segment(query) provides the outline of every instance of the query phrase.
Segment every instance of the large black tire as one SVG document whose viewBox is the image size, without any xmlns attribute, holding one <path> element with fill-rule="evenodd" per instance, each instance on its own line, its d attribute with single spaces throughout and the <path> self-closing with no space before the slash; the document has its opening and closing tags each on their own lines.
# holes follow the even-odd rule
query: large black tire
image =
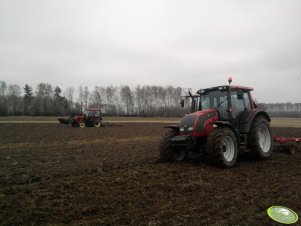
<svg viewBox="0 0 301 226">
<path fill-rule="evenodd" d="M 272 154 L 273 148 L 273 141 L 271 132 L 270 125 L 266 117 L 262 116 L 257 116 L 259 117 L 255 118 L 251 126 L 250 130 L 248 134 L 248 149 L 250 149 L 250 154 L 260 159 L 265 159 L 269 158 Z"/>
<path fill-rule="evenodd" d="M 101 126 L 101 120 L 98 119 L 93 122 L 93 126 L 98 128 L 99 127 Z"/>
<path fill-rule="evenodd" d="M 160 144 L 159 150 L 160 156 L 160 162 L 170 162 L 181 161 L 187 158 L 187 154 L 185 149 L 181 150 L 175 150 L 172 148 L 170 140 L 175 136 L 178 135 L 178 132 L 174 130 L 169 130 L 169 131 L 165 133 L 162 137 Z"/>
<path fill-rule="evenodd" d="M 238 154 L 238 150 L 237 139 L 234 133 L 230 128 L 224 127 L 218 127 L 208 136 L 207 145 L 207 156 L 210 162 L 217 166 L 221 167 L 225 167 L 228 168 L 234 166 L 237 160 Z"/>
</svg>

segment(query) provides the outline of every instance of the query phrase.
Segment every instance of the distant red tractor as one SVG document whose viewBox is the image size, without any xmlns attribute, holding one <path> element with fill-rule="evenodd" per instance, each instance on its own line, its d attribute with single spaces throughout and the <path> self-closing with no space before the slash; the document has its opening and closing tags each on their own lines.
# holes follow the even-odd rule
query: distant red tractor
<svg viewBox="0 0 301 226">
<path fill-rule="evenodd" d="M 268 114 L 263 110 L 258 109 L 251 95 L 252 88 L 248 87 L 231 85 L 232 78 L 229 78 L 229 85 L 225 85 L 204 89 L 197 91 L 197 95 L 192 95 L 189 91 L 189 96 L 192 100 L 191 105 L 191 113 L 183 117 L 179 125 L 172 125 L 165 127 L 172 129 L 166 133 L 161 142 L 159 150 L 161 161 L 165 162 L 172 161 L 181 161 L 187 158 L 189 153 L 198 153 L 207 157 L 213 164 L 224 167 L 231 167 L 236 164 L 239 153 L 244 152 L 258 157 L 261 159 L 265 159 L 271 156 L 273 148 L 273 140 L 269 123 L 271 120 Z M 184 106 L 184 100 L 182 100 L 180 105 Z"/>
<path fill-rule="evenodd" d="M 61 118 L 57 119 L 63 124 L 70 124 L 74 127 L 78 127 L 83 128 L 87 126 L 88 127 L 100 127 L 101 125 L 102 119 L 101 114 L 101 110 L 96 108 L 88 108 L 87 110 L 86 108 L 83 114 L 79 114 L 75 113 L 67 119 Z"/>
</svg>

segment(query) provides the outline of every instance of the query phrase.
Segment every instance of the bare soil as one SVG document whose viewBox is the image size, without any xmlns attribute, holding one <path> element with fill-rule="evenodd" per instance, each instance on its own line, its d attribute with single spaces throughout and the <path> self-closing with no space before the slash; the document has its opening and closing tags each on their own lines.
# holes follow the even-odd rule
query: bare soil
<svg viewBox="0 0 301 226">
<path fill-rule="evenodd" d="M 177 124 L 181 119 L 182 118 L 164 117 L 110 117 L 103 117 L 103 121 L 109 123 L 162 123 Z M 5 123 L 23 123 L 27 124 L 27 123 L 31 124 L 36 123 L 59 123 L 57 119 L 58 117 L 29 116 L 8 116 L 2 117 L 0 115 L 0 124 Z M 297 128 L 301 128 L 301 118 L 272 118 L 271 123 L 271 127 L 284 127 Z M 68 119 L 68 116 L 64 117 Z"/>
<path fill-rule="evenodd" d="M 301 216 L 301 152 L 291 155 L 276 151 L 270 160 L 265 161 L 251 160 L 241 156 L 236 167 L 229 169 L 218 169 L 197 158 L 181 163 L 157 163 L 160 135 L 166 130 L 163 123 L 122 123 L 121 126 L 112 126 L 97 128 L 74 128 L 59 124 L 0 124 L 0 225 L 216 225 L 280 225 L 267 218 L 266 209 L 273 205 L 284 205 L 294 210 Z M 273 128 L 273 133 L 277 135 L 297 137 L 301 137 L 301 128 Z"/>
</svg>

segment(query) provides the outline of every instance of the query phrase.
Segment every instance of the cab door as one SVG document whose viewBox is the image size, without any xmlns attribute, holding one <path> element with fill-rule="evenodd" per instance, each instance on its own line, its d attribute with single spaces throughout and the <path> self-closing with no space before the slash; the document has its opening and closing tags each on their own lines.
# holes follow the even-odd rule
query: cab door
<svg viewBox="0 0 301 226">
<path fill-rule="evenodd" d="M 249 98 L 249 92 L 247 91 L 237 90 L 239 91 L 232 91 L 231 94 L 231 103 L 232 107 L 231 107 L 233 119 L 234 121 L 234 126 L 238 133 L 239 133 L 241 122 L 247 117 L 248 117 L 252 110 L 251 108 L 251 104 Z"/>
</svg>

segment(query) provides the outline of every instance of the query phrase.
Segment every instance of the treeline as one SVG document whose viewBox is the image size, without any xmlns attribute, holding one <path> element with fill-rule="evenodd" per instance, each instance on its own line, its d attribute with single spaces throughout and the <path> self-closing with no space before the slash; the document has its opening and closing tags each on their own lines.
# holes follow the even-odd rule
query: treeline
<svg viewBox="0 0 301 226">
<path fill-rule="evenodd" d="M 120 116 L 171 117 L 178 117 L 189 112 L 189 105 L 183 110 L 179 104 L 181 96 L 189 91 L 180 87 L 175 87 L 169 86 L 165 87 L 157 86 L 137 86 L 131 89 L 129 86 L 110 86 L 106 87 L 96 86 L 91 90 L 86 86 L 80 86 L 76 89 L 70 86 L 63 91 L 59 86 L 53 86 L 47 83 L 40 83 L 34 88 L 26 83 L 22 88 L 16 84 L 11 84 L 7 85 L 5 81 L 0 81 L 0 116 L 15 115 L 46 116 L 61 116 L 68 115 L 74 112 L 80 112 L 89 107 L 101 108 L 103 115 L 114 116 Z"/>
<path fill-rule="evenodd" d="M 0 116 L 15 115 L 47 116 L 52 115 L 64 115 L 69 113 L 70 107 L 67 99 L 61 95 L 62 92 L 60 88 L 57 86 L 53 88 L 50 84 L 41 83 L 36 87 L 35 94 L 32 88 L 27 83 L 22 89 L 18 84 L 13 84 L 7 85 L 4 81 L 0 81 Z"/>
<path fill-rule="evenodd" d="M 80 112 L 89 107 L 101 108 L 103 116 L 131 116 L 154 117 L 180 117 L 189 112 L 190 105 L 186 103 L 184 110 L 180 106 L 180 100 L 182 95 L 187 95 L 188 90 L 180 87 L 175 87 L 169 86 L 165 87 L 157 86 L 137 86 L 131 89 L 128 85 L 122 86 L 110 86 L 106 87 L 96 86 L 91 90 L 86 86 L 80 86 L 76 89 L 71 86 L 67 88 L 63 91 L 59 86 L 53 86 L 47 83 L 40 83 L 34 88 L 26 83 L 22 88 L 16 84 L 8 84 L 4 81 L 0 81 L 0 116 L 17 115 L 44 116 L 64 116 L 76 112 Z M 272 104 L 258 103 L 258 107 L 265 109 L 271 117 L 296 117 L 301 118 L 301 103 L 291 103 L 274 103 Z"/>
<path fill-rule="evenodd" d="M 285 103 L 267 103 L 269 104 L 261 103 L 257 106 L 267 111 L 268 114 L 272 117 L 284 117 L 297 118 L 301 118 L 301 103 L 292 103 L 289 102 Z"/>
</svg>

